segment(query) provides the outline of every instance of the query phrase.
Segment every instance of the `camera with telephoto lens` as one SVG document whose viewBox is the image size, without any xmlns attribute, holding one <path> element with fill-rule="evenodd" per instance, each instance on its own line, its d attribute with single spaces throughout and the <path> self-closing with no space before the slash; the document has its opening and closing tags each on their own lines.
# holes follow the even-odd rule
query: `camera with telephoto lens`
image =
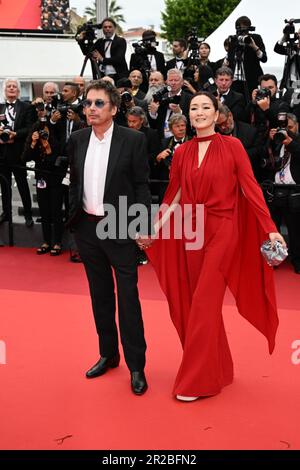
<svg viewBox="0 0 300 470">
<path fill-rule="evenodd" d="M 278 113 L 277 117 L 278 125 L 277 130 L 273 138 L 273 141 L 275 145 L 282 144 L 282 143 L 286 138 L 286 134 L 288 131 L 288 122 L 287 113 L 285 112 L 280 112 L 282 113 Z"/>
<path fill-rule="evenodd" d="M 169 96 L 169 92 L 171 91 L 171 87 L 170 86 L 166 86 L 160 90 L 155 93 L 154 93 L 152 97 L 154 102 L 169 104 L 174 104 L 178 105 L 180 102 L 181 97 L 178 95 L 173 96 Z"/>
<path fill-rule="evenodd" d="M 218 88 L 215 83 L 214 79 L 212 77 L 210 78 L 209 78 L 207 82 L 203 84 L 203 90 L 210 93 L 216 97 L 218 97 L 219 93 L 218 92 Z"/>
<path fill-rule="evenodd" d="M 271 98 L 271 91 L 267 88 L 261 88 L 259 89 L 258 89 L 256 94 L 255 101 L 257 102 L 266 98 Z"/>
<path fill-rule="evenodd" d="M 0 114 L 0 127 L 2 131 L 0 138 L 1 139 L 3 143 L 7 143 L 10 139 L 10 133 L 12 130 L 12 129 L 7 120 L 5 114 Z"/>
<path fill-rule="evenodd" d="M 123 105 L 127 105 L 125 104 L 131 102 L 133 98 L 132 99 L 132 95 L 127 91 L 123 91 L 125 92 L 121 93 L 121 102 Z"/>
<path fill-rule="evenodd" d="M 34 103 L 36 104 L 34 105 L 37 112 L 41 111 L 45 111 L 45 106 L 44 102 L 36 102 L 38 103 Z"/>
</svg>

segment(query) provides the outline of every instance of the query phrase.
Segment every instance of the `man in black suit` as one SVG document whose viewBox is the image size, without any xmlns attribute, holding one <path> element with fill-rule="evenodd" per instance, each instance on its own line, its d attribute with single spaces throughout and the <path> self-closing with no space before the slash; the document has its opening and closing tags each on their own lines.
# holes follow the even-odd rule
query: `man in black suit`
<svg viewBox="0 0 300 470">
<path fill-rule="evenodd" d="M 236 91 L 242 92 L 248 101 L 251 96 L 252 91 L 257 87 L 258 79 L 263 73 L 260 62 L 264 63 L 267 62 L 267 56 L 265 47 L 261 35 L 250 33 L 248 32 L 252 30 L 251 21 L 247 16 L 242 16 L 236 20 L 236 35 L 229 37 L 228 63 L 227 65 L 234 71 L 234 82 L 233 86 Z"/>
<path fill-rule="evenodd" d="M 150 73 L 154 71 L 160 71 L 165 78 L 166 76 L 166 72 L 165 59 L 163 53 L 156 50 L 156 46 L 159 44 L 156 40 L 156 35 L 155 31 L 151 30 L 145 30 L 142 35 L 142 45 L 136 48 L 136 52 L 131 55 L 130 62 L 130 71 L 137 69 L 141 71 L 143 76 L 143 81 L 141 85 L 141 90 L 146 93 L 148 89 L 148 81 Z"/>
<path fill-rule="evenodd" d="M 231 135 L 239 139 L 243 145 L 250 159 L 253 171 L 257 180 L 261 182 L 261 157 L 265 152 L 265 140 L 255 127 L 247 123 L 235 120 L 231 111 L 226 105 L 219 104 L 219 114 L 217 122 L 217 130 L 224 135 Z"/>
<path fill-rule="evenodd" d="M 145 138 L 142 133 L 119 126 L 112 121 L 120 104 L 120 96 L 116 88 L 109 82 L 101 80 L 88 85 L 86 94 L 87 98 L 83 103 L 89 127 L 72 134 L 68 144 L 71 172 L 70 197 L 70 217 L 68 225 L 73 228 L 79 250 L 88 278 L 97 332 L 99 336 L 100 359 L 86 374 L 87 378 L 96 377 L 119 365 L 118 331 L 115 321 L 115 309 L 116 305 L 112 267 L 115 274 L 118 297 L 119 328 L 126 363 L 131 373 L 131 387 L 134 394 L 141 395 L 147 390 L 147 384 L 144 372 L 146 343 L 144 337 L 143 324 L 137 286 L 136 245 L 131 232 L 133 217 L 126 216 L 135 203 L 149 214 L 151 201 L 148 183 L 149 171 Z M 121 207 L 126 197 L 127 208 Z"/>
<path fill-rule="evenodd" d="M 181 70 L 183 74 L 188 62 L 187 55 L 187 42 L 185 39 L 181 38 L 179 39 L 175 39 L 172 44 L 172 46 L 174 58 L 166 62 L 166 69 L 168 70 L 173 69 L 175 68 Z"/>
<path fill-rule="evenodd" d="M 227 105 L 233 115 L 235 120 L 245 120 L 245 100 L 242 94 L 232 90 L 233 76 L 233 71 L 228 67 L 224 66 L 216 70 L 215 81 L 221 104 Z"/>
<path fill-rule="evenodd" d="M 102 23 L 102 27 L 104 38 L 100 38 L 94 45 L 93 57 L 99 62 L 101 73 L 102 71 L 102 76 L 110 76 L 115 81 L 123 77 L 128 77 L 128 69 L 125 57 L 127 44 L 125 39 L 116 35 L 115 31 L 117 26 L 115 22 L 112 18 L 105 18 Z"/>
<path fill-rule="evenodd" d="M 170 89 L 170 91 L 166 93 L 161 101 L 152 101 L 149 105 L 149 123 L 151 127 L 157 129 L 161 139 L 171 137 L 172 133 L 169 128 L 169 120 L 173 113 L 181 113 L 188 118 L 189 114 L 189 105 L 193 95 L 182 90 L 183 80 L 182 72 L 177 69 L 170 69 L 167 74 L 167 79 L 166 83 Z"/>
<path fill-rule="evenodd" d="M 8 79 L 4 81 L 4 95 L 6 99 L 6 103 L 0 105 L 0 114 L 2 117 L 0 128 L 0 173 L 8 180 L 9 188 L 1 182 L 3 208 L 3 212 L 0 216 L 0 223 L 8 220 L 12 209 L 11 193 L 10 189 L 11 185 L 12 174 L 14 174 L 15 179 L 22 201 L 24 209 L 25 225 L 30 228 L 33 224 L 31 198 L 27 178 L 27 170 L 19 167 L 23 165 L 21 158 L 26 138 L 33 123 L 31 108 L 28 104 L 19 100 L 20 90 L 20 85 L 17 79 Z"/>
<path fill-rule="evenodd" d="M 293 87 L 294 83 L 300 80 L 300 28 L 296 34 L 294 39 L 290 39 L 289 29 L 292 27 L 289 23 L 284 29 L 282 39 L 277 42 L 274 47 L 274 52 L 286 56 L 286 60 L 282 79 L 280 83 L 280 89 L 288 88 Z"/>
</svg>

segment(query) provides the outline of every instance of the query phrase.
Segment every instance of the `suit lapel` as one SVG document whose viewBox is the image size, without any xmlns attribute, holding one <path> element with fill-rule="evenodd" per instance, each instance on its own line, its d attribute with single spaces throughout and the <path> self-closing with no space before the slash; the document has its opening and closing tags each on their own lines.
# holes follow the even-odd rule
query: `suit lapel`
<svg viewBox="0 0 300 470">
<path fill-rule="evenodd" d="M 105 188 L 104 194 L 105 194 L 109 186 L 114 170 L 120 154 L 123 142 L 123 140 L 119 127 L 115 124 L 114 123 L 114 128 L 112 136 L 111 145 L 109 155 L 107 171 L 106 177 Z"/>
<path fill-rule="evenodd" d="M 79 143 L 78 153 L 79 159 L 80 159 L 78 164 L 81 184 L 81 196 L 82 198 L 83 191 L 84 171 L 84 166 L 88 147 L 91 133 L 92 129 L 88 128 L 84 135 L 82 135 L 82 136 Z"/>
<path fill-rule="evenodd" d="M 15 118 L 14 129 L 17 129 L 18 127 L 19 122 L 18 122 L 20 117 L 21 109 L 22 106 L 19 100 L 17 100 L 15 106 Z"/>
</svg>

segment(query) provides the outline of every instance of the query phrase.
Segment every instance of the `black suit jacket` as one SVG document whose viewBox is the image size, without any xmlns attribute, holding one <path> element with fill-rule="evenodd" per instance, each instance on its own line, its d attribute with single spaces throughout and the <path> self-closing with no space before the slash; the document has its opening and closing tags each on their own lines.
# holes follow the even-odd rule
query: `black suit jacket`
<svg viewBox="0 0 300 470">
<path fill-rule="evenodd" d="M 274 48 L 274 52 L 275 52 L 281 55 L 286 55 L 286 63 L 284 69 L 284 73 L 282 79 L 280 83 L 280 89 L 288 88 L 290 85 L 291 87 L 290 78 L 291 67 L 294 62 L 296 68 L 297 74 L 300 78 L 300 55 L 296 54 L 292 56 L 289 54 L 288 49 L 286 46 L 282 45 L 277 42 Z"/>
<path fill-rule="evenodd" d="M 137 203 L 142 204 L 148 209 L 150 218 L 150 211 L 151 197 L 149 189 L 149 168 L 147 156 L 146 140 L 143 133 L 114 124 L 114 128 L 112 137 L 107 170 L 104 195 L 104 204 L 111 204 L 116 209 L 116 219 L 118 222 L 120 213 L 119 200 L 120 196 L 127 196 L 127 208 Z M 66 227 L 75 226 L 81 216 L 83 209 L 84 168 L 86 155 L 92 130 L 91 128 L 86 128 L 73 133 L 68 142 L 68 152 L 70 163 L 70 217 Z M 134 217 L 128 217 L 128 224 L 129 224 Z M 127 240 L 115 240 L 119 242 L 127 242 Z"/>
<path fill-rule="evenodd" d="M 152 119 L 150 115 L 148 115 L 149 124 L 153 128 L 158 130 L 159 135 L 161 139 L 164 138 L 164 125 L 167 112 L 168 108 L 168 104 L 162 102 L 158 109 L 158 114 L 156 119 Z M 182 111 L 182 114 L 189 120 L 189 109 L 190 102 L 193 96 L 189 93 L 182 91 L 181 93 L 179 105 Z M 187 132 L 189 135 L 190 131 L 189 121 L 188 122 L 188 130 Z"/>
<path fill-rule="evenodd" d="M 15 106 L 15 112 L 16 114 L 14 126 L 14 132 L 16 132 L 16 136 L 13 144 L 0 144 L 0 161 L 4 162 L 7 164 L 17 164 L 21 165 L 21 154 L 22 154 L 26 138 L 32 126 L 33 122 L 32 117 L 31 106 L 27 103 L 17 100 Z M 5 114 L 6 106 L 5 102 L 4 104 L 0 104 L 0 114 Z"/>
<path fill-rule="evenodd" d="M 263 71 L 261 67 L 260 62 L 267 63 L 267 56 L 265 46 L 261 36 L 257 34 L 250 34 L 259 49 L 263 52 L 263 56 L 259 59 L 255 51 L 249 46 L 245 46 L 243 63 L 244 65 L 245 76 L 250 94 L 253 89 L 257 88 L 258 78 L 263 75 Z M 235 41 L 230 41 L 229 46 L 228 55 L 229 67 L 235 72 L 236 61 L 235 52 L 236 50 L 235 45 Z"/>
<path fill-rule="evenodd" d="M 223 104 L 227 106 L 233 114 L 234 120 L 246 120 L 245 107 L 245 101 L 244 96 L 240 93 L 234 91 L 234 90 L 230 89 L 229 93 L 226 95 L 224 95 L 224 99 Z"/>
<path fill-rule="evenodd" d="M 108 65 L 112 65 L 115 69 L 118 77 L 116 78 L 128 77 L 128 68 L 125 57 L 126 52 L 127 44 L 125 39 L 116 35 L 115 36 L 111 45 L 111 58 L 104 58 L 102 63 L 104 66 Z M 97 40 L 94 46 L 95 50 L 96 48 L 102 56 L 105 57 L 105 38 L 100 38 L 102 39 Z"/>
</svg>

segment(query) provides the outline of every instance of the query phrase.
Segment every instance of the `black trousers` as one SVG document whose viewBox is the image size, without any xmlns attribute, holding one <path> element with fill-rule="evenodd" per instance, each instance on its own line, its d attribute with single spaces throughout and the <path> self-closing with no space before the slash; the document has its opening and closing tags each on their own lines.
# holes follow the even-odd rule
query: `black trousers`
<svg viewBox="0 0 300 470">
<path fill-rule="evenodd" d="M 37 200 L 41 217 L 41 222 L 44 240 L 49 245 L 61 244 L 63 229 L 62 215 L 63 193 L 63 185 L 60 184 L 56 186 L 48 186 L 45 188 L 41 189 L 37 187 Z"/>
<path fill-rule="evenodd" d="M 137 285 L 136 245 L 132 240 L 127 243 L 119 243 L 114 240 L 100 240 L 97 236 L 96 231 L 97 223 L 88 219 L 84 214 L 75 229 L 75 239 L 87 274 L 96 328 L 99 338 L 100 355 L 104 357 L 113 357 L 118 351 L 118 334 L 115 316 L 116 307 L 115 286 L 113 275 L 113 270 L 115 275 L 118 298 L 119 329 L 126 363 L 130 371 L 143 371 L 145 364 L 145 355 L 146 347 L 142 317 Z"/>
<path fill-rule="evenodd" d="M 24 209 L 24 214 L 25 218 L 32 216 L 32 206 L 30 192 L 27 179 L 27 170 L 23 169 L 10 167 L 5 164 L 0 166 L 0 173 L 7 179 L 10 189 L 12 184 L 12 172 L 14 175 L 15 179 L 22 202 Z M 3 212 L 10 213 L 12 209 L 12 205 L 11 194 L 6 185 L 1 183 L 2 194 L 2 198 Z"/>
</svg>

